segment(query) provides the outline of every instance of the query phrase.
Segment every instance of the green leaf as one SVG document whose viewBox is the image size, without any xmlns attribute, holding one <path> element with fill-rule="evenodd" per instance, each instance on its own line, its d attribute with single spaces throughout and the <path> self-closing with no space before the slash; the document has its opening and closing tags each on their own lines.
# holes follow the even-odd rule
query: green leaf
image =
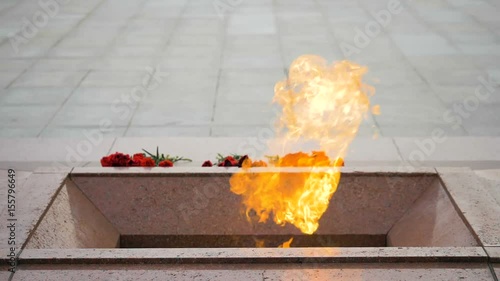
<svg viewBox="0 0 500 281">
<path fill-rule="evenodd" d="M 233 154 L 230 155 L 236 160 L 240 160 L 241 158 L 242 156 L 243 158 L 243 155 Z"/>
<path fill-rule="evenodd" d="M 144 149 L 142 149 L 144 152 L 153 158 L 155 157 L 153 154 Z"/>
<path fill-rule="evenodd" d="M 165 156 L 165 154 L 161 153 L 160 155 L 159 151 L 159 147 L 157 145 L 156 155 L 154 155 L 151 153 L 144 149 L 142 149 L 145 153 L 155 161 L 156 165 L 158 165 L 160 161 L 168 160 L 172 161 L 174 163 L 179 161 L 183 161 L 192 162 L 192 160 L 187 158 L 177 156 L 173 156 L 173 157 L 168 154 Z"/>
</svg>

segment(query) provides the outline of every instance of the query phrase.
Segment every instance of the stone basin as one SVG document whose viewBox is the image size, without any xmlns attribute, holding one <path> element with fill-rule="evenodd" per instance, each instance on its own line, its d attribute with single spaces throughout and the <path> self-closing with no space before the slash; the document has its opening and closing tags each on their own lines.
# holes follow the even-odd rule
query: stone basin
<svg viewBox="0 0 500 281">
<path fill-rule="evenodd" d="M 292 247 L 478 247 L 478 242 L 448 195 L 437 174 L 424 172 L 403 174 L 372 172 L 344 172 L 337 191 L 334 195 L 328 209 L 320 220 L 320 226 L 314 235 L 301 234 L 293 225 L 280 226 L 271 221 L 260 223 L 249 221 L 244 214 L 241 197 L 230 192 L 229 179 L 232 173 L 224 171 L 211 172 L 210 168 L 196 172 L 140 173 L 123 170 L 119 174 L 111 169 L 94 172 L 74 172 L 67 178 L 27 244 L 26 249 L 127 248 L 255 248 L 259 240 L 266 247 L 276 247 L 293 237 Z M 299 169 L 280 170 L 281 177 L 292 177 L 307 170 Z M 253 173 L 270 173 L 269 168 L 254 169 Z"/>
<path fill-rule="evenodd" d="M 106 269 L 119 280 L 128 280 L 147 274 L 148 279 L 171 277 L 176 280 L 262 280 L 309 280 L 321 276 L 320 280 L 337 280 L 336 275 L 355 281 L 351 275 L 362 272 L 388 280 L 452 280 L 458 276 L 466 280 L 491 280 L 500 257 L 498 251 L 500 244 L 500 222 L 496 214 L 500 213 L 500 207 L 484 188 L 472 170 L 461 168 L 421 168 L 406 172 L 393 168 L 343 168 L 340 184 L 314 235 L 304 235 L 291 225 L 279 226 L 271 222 L 259 224 L 246 219 L 240 197 L 230 192 L 229 179 L 238 168 L 177 168 L 73 168 L 65 170 L 40 169 L 31 174 L 18 191 L 23 200 L 19 210 L 18 242 L 21 248 L 17 255 L 18 269 L 13 280 L 44 280 L 46 276 L 71 280 L 108 280 Z M 279 170 L 282 177 L 289 177 L 310 171 L 297 168 Z M 284 249 L 275 247 L 293 237 L 292 248 Z M 257 173 L 275 172 L 269 168 L 257 168 L 250 171 Z M 256 248 L 258 241 L 264 241 L 264 248 Z"/>
</svg>

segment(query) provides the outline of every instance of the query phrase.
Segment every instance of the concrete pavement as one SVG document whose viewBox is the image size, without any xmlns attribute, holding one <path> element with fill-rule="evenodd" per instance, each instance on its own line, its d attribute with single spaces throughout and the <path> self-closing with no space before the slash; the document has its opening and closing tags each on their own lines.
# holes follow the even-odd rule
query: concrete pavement
<svg viewBox="0 0 500 281">
<path fill-rule="evenodd" d="M 0 137 L 84 137 L 84 130 L 100 130 L 103 123 L 111 123 L 112 130 L 101 130 L 108 137 L 197 136 L 255 136 L 261 128 L 267 128 L 275 116 L 271 103 L 274 83 L 284 78 L 288 64 L 299 55 L 309 53 L 321 55 L 331 61 L 349 59 L 368 66 L 370 71 L 367 81 L 375 85 L 377 92 L 372 101 L 381 105 L 382 115 L 368 118 L 359 135 L 370 136 L 377 132 L 382 136 L 417 137 L 430 136 L 436 129 L 443 130 L 447 136 L 500 136 L 500 91 L 495 79 L 500 80 L 500 11 L 498 2 L 482 0 L 417 1 L 405 2 L 383 0 L 369 1 L 264 1 L 186 0 L 164 1 L 157 0 L 17 1 L 5 0 L 0 4 Z"/>
</svg>

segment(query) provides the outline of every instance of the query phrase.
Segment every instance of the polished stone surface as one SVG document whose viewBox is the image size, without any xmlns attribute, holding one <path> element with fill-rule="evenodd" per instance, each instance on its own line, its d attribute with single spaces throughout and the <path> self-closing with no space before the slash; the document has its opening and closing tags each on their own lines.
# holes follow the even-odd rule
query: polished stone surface
<svg viewBox="0 0 500 281">
<path fill-rule="evenodd" d="M 24 249 L 20 257 L 22 264 L 145 264 L 249 264 L 253 263 L 270 264 L 278 263 L 282 264 L 291 263 L 327 264 L 338 263 L 389 263 L 412 262 L 473 262 L 477 263 L 486 262 L 488 258 L 486 252 L 481 247 L 388 247 L 384 248 L 378 247 L 326 247 L 296 248 L 292 247 L 287 249 L 279 248 L 189 248 L 177 249 L 173 248 L 135 249 Z"/>
<path fill-rule="evenodd" d="M 94 176 L 82 174 L 79 176 L 76 169 L 72 174 L 72 180 L 118 230 L 123 235 L 291 235 L 299 234 L 298 230 L 289 225 L 283 227 L 277 226 L 272 222 L 250 224 L 245 217 L 240 197 L 229 191 L 229 176 L 205 173 L 199 174 L 188 173 L 175 175 L 167 173 L 163 176 L 147 177 L 130 174 L 119 176 Z M 338 189 L 331 201 L 330 207 L 320 220 L 320 225 L 316 233 L 320 235 L 385 235 L 421 195 L 423 191 L 434 185 L 441 189 L 436 175 L 404 176 L 393 175 L 353 173 L 345 172 Z M 283 182 L 303 179 L 308 174 L 291 172 L 281 174 Z M 431 233 L 423 231 L 419 234 L 424 237 Z M 433 246 L 432 237 L 425 246 Z M 455 245 L 471 245 L 470 241 L 464 244 L 459 243 Z M 426 223 L 416 219 L 415 224 Z M 403 246 L 395 242 L 393 246 Z M 439 218 L 440 214 L 432 213 Z"/>
<path fill-rule="evenodd" d="M 16 209 L 13 216 L 16 220 L 16 244 L 17 252 L 26 245 L 27 239 L 54 198 L 69 173 L 56 173 L 46 174 L 32 173 L 23 184 L 16 187 Z M 3 227 L 0 231 L 2 235 L 0 239 L 0 248 L 5 249 L 9 248 L 7 241 L 9 236 L 7 227 Z M 0 214 L 0 218 L 4 221 L 12 217 L 8 216 L 11 212 L 7 212 L 7 200 L 4 200 L 0 205 L 4 211 Z"/>
<path fill-rule="evenodd" d="M 500 247 L 498 246 L 494 246 L 496 247 L 485 247 L 485 249 L 489 257 L 491 262 L 496 263 L 500 263 Z"/>
<path fill-rule="evenodd" d="M 107 219 L 103 215 L 70 180 L 66 180 L 63 186 L 42 220 L 33 234 L 25 248 L 48 248 L 52 249 L 67 248 L 113 248 L 119 246 L 119 233 Z"/>
<path fill-rule="evenodd" d="M 483 186 L 474 172 L 468 169 L 462 168 L 436 168 L 444 185 L 458 207 L 469 224 L 474 230 L 480 241 L 483 246 L 500 246 L 500 220 L 498 215 L 500 212 L 500 206 L 496 201 Z"/>
<path fill-rule="evenodd" d="M 163 280 L 167 279 L 182 280 L 284 280 L 306 281 L 311 280 L 333 280 L 337 281 L 366 280 L 386 280 L 390 281 L 407 280 L 427 280 L 432 281 L 451 280 L 490 281 L 495 280 L 487 266 L 483 264 L 449 263 L 371 264 L 364 264 L 346 264 L 338 265 L 332 264 L 320 265 L 314 264 L 292 265 L 279 265 L 279 269 L 274 265 L 257 264 L 253 265 L 182 265 L 178 266 L 164 265 L 142 265 L 132 266 L 116 265 L 112 266 L 98 265 L 84 265 L 21 266 L 19 272 L 14 275 L 14 280 L 46 280 L 48 274 L 53 278 L 67 280 L 96 280 L 104 278 L 108 280 Z"/>
<path fill-rule="evenodd" d="M 282 150 L 276 145 L 268 147 L 268 135 L 256 137 L 215 137 L 211 138 L 191 137 L 126 137 L 114 138 L 100 135 L 88 130 L 88 137 L 78 139 L 70 138 L 42 139 L 32 138 L 0 139 L 0 169 L 16 168 L 17 170 L 32 171 L 39 167 L 50 167 L 100 166 L 99 160 L 105 155 L 118 151 L 130 154 L 140 152 L 143 148 L 153 152 L 158 147 L 162 153 L 187 157 L 192 159 L 193 163 L 175 163 L 180 167 L 199 167 L 206 160 L 215 160 L 217 153 L 226 154 L 247 154 L 254 159 L 263 159 L 265 155 L 273 155 L 301 151 L 310 151 L 319 147 L 308 143 L 288 143 Z M 412 171 L 420 167 L 470 167 L 476 170 L 491 170 L 500 168 L 500 153 L 496 144 L 500 142 L 500 138 L 495 137 L 479 138 L 461 137 L 449 138 L 444 142 L 438 144 L 431 139 L 411 138 L 380 138 L 375 140 L 370 137 L 357 136 L 353 142 L 344 158 L 346 165 L 352 167 L 398 167 L 398 171 Z M 489 191 L 499 189 L 493 186 Z"/>
<path fill-rule="evenodd" d="M 496 247 L 421 247 L 355 248 L 297 248 L 283 249 L 269 248 L 237 249 L 55 249 L 24 249 L 20 256 L 21 263 L 13 280 L 42 280 L 47 276 L 72 280 L 108 278 L 126 280 L 135 276 L 139 279 L 161 278 L 167 275 L 179 279 L 185 278 L 190 280 L 195 276 L 204 280 L 232 279 L 236 276 L 242 280 L 253 280 L 255 276 L 266 276 L 273 280 L 309 280 L 313 278 L 344 280 L 377 276 L 386 280 L 470 280 L 494 280 L 488 262 L 496 262 Z M 478 191 L 478 176 L 470 169 L 437 168 L 437 172 L 429 168 L 421 168 L 412 173 L 408 171 L 401 174 L 407 177 L 435 178 L 438 174 L 457 209 L 483 245 L 490 245 L 495 238 L 498 219 L 492 214 L 488 215 L 483 207 L 496 208 L 496 200 Z M 126 179 L 126 172 L 137 171 L 137 176 L 129 179 L 165 176 L 176 178 L 188 175 L 198 169 L 206 176 L 213 172 L 215 177 L 225 177 L 236 169 L 227 170 L 222 168 L 211 171 L 201 168 L 191 170 L 187 167 L 170 169 L 141 169 L 76 168 L 69 171 L 63 169 L 40 169 L 31 174 L 23 187 L 30 186 L 32 191 L 34 180 L 47 192 L 38 192 L 45 201 L 40 203 L 47 210 L 46 203 L 55 190 L 42 186 L 50 182 L 42 178 L 52 178 L 54 186 L 61 186 L 62 181 L 70 171 L 72 179 L 97 177 L 112 179 L 119 174 Z M 395 176 L 397 169 L 380 169 L 346 168 L 343 179 L 355 194 L 355 186 L 395 188 L 417 188 L 418 184 L 413 186 Z M 433 196 L 436 189 L 431 180 L 424 191 L 420 192 L 420 200 L 428 202 L 426 195 L 437 201 L 440 211 L 436 218 L 450 222 L 448 201 L 442 201 L 444 194 Z M 50 208 L 59 206 L 57 198 L 64 198 L 62 189 Z M 41 216 L 35 204 L 28 210 L 34 210 L 32 216 Z M 385 183 L 377 181 L 376 177 L 383 178 L 383 174 L 390 175 Z M 415 209 L 422 208 L 415 198 L 412 202 Z M 412 217 L 411 211 L 399 223 Z M 266 172 L 263 167 L 255 172 Z M 494 270 L 498 267 L 494 264 L 490 267 Z M 434 234 L 440 234 L 438 228 Z M 438 238 L 435 243 L 442 243 Z M 291 264 L 298 261 L 302 264 Z"/>
<path fill-rule="evenodd" d="M 436 247 L 443 246 L 477 246 L 478 244 L 475 238 L 467 229 L 466 225 L 456 210 L 452 202 L 440 184 L 435 183 L 423 192 L 423 193 L 412 205 L 412 206 L 398 222 L 393 226 L 387 235 L 387 242 L 388 246 L 398 246 L 415 247 L 429 245 Z"/>
</svg>

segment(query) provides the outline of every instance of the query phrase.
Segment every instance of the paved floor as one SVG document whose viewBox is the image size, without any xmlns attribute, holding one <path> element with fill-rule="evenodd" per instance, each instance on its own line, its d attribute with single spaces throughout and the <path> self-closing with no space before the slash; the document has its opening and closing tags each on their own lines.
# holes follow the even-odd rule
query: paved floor
<svg viewBox="0 0 500 281">
<path fill-rule="evenodd" d="M 500 136 L 500 89 L 496 81 L 500 81 L 500 2 L 492 0 L 416 0 L 401 3 L 397 0 L 317 1 L 291 0 L 94 0 L 78 1 L 58 0 L 26 1 L 1 0 L 0 8 L 0 137 L 83 137 L 86 130 L 102 130 L 108 136 L 255 136 L 259 129 L 269 127 L 275 113 L 270 105 L 274 83 L 285 76 L 286 68 L 296 56 L 307 53 L 319 54 L 330 60 L 350 59 L 368 66 L 371 73 L 368 80 L 376 83 L 377 93 L 373 101 L 381 105 L 381 115 L 369 119 L 359 133 L 368 137 L 376 131 L 383 136 L 430 136 L 437 127 L 450 136 Z"/>
</svg>

